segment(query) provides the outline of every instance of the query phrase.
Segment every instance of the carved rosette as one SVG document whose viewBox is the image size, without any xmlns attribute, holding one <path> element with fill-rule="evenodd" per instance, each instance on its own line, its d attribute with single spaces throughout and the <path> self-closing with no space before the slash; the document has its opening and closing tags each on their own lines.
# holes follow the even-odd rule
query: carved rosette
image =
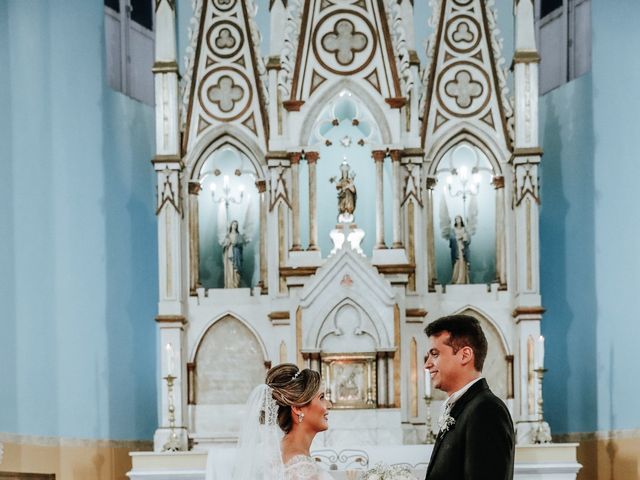
<svg viewBox="0 0 640 480">
<path fill-rule="evenodd" d="M 209 129 L 220 123 L 235 123 L 242 129 L 256 137 L 260 144 L 266 147 L 268 128 L 266 121 L 266 105 L 267 97 L 265 87 L 266 70 L 258 53 L 260 39 L 253 21 L 254 4 L 247 0 L 198 0 L 195 13 L 199 21 L 198 34 L 193 34 L 189 50 L 190 54 L 185 76 L 189 84 L 184 86 L 187 109 L 186 120 L 187 148 Z"/>
<path fill-rule="evenodd" d="M 286 82 L 281 88 L 288 89 L 290 77 L 291 83 L 289 102 L 306 100 L 332 83 L 331 80 L 348 76 L 371 88 L 372 94 L 381 96 L 386 100 L 394 102 L 400 106 L 404 105 L 403 92 L 407 90 L 412 79 L 409 69 L 407 43 L 401 21 L 400 10 L 388 11 L 390 0 L 343 0 L 339 1 L 319 0 L 308 0 L 304 5 L 302 17 L 303 23 L 299 28 L 300 34 L 296 43 L 301 48 L 294 53 L 289 41 L 289 34 L 285 32 L 286 63 L 281 57 Z M 293 75 L 289 74 L 290 60 L 294 55 L 298 57 Z M 292 20 L 292 28 L 297 28 L 297 24 Z"/>
<path fill-rule="evenodd" d="M 511 138 L 508 121 L 513 112 L 506 101 L 500 66 L 505 62 L 499 55 L 499 41 L 495 39 L 498 30 L 493 27 L 494 16 L 489 6 L 480 0 L 442 0 L 437 12 L 443 20 L 438 25 L 435 36 L 428 43 L 428 53 L 433 59 L 429 70 L 422 79 L 426 90 L 423 96 L 424 108 L 422 135 L 423 139 L 429 137 L 432 144 L 435 137 L 446 135 L 446 131 L 455 127 L 457 123 L 471 121 L 493 138 L 497 136 L 506 151 L 510 150 Z"/>
</svg>

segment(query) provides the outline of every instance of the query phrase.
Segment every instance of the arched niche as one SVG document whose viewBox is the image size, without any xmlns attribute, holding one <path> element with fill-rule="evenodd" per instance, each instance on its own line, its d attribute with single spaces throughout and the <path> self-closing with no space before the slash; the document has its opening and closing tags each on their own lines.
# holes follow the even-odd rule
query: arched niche
<svg viewBox="0 0 640 480">
<path fill-rule="evenodd" d="M 503 214 L 498 207 L 498 200 L 494 179 L 500 176 L 500 168 L 493 155 L 487 155 L 487 150 L 473 136 L 463 135 L 455 141 L 449 142 L 436 158 L 431 167 L 431 175 L 436 181 L 432 194 L 432 220 L 434 224 L 434 233 L 435 267 L 439 284 L 486 284 L 495 282 L 498 277 L 496 265 L 496 244 L 498 233 L 497 225 L 504 222 Z"/>
<path fill-rule="evenodd" d="M 512 358 L 505 338 L 503 334 L 492 320 L 486 315 L 475 308 L 467 306 L 452 314 L 462 314 L 472 316 L 478 320 L 487 340 L 488 346 L 487 356 L 484 363 L 482 375 L 487 381 L 493 393 L 500 398 L 504 399 L 511 398 L 513 393 L 513 381 Z M 446 400 L 447 394 L 439 390 L 434 390 L 434 400 Z"/>
<path fill-rule="evenodd" d="M 476 318 L 479 322 L 487 339 L 488 347 L 487 357 L 486 357 L 482 374 L 486 379 L 493 393 L 500 398 L 505 399 L 509 397 L 511 390 L 509 383 L 512 382 L 512 375 L 508 359 L 509 355 L 508 347 L 504 336 L 495 323 L 477 309 L 471 307 L 467 307 L 456 313 L 468 315 Z"/>
<path fill-rule="evenodd" d="M 204 157 L 197 164 L 198 169 L 194 172 L 196 181 L 200 186 L 197 209 L 199 254 L 198 271 L 200 285 L 205 288 L 230 288 L 253 287 L 259 282 L 260 268 L 260 222 L 265 220 L 261 218 L 260 203 L 260 194 L 256 183 L 261 177 L 261 171 L 252 159 L 232 141 L 218 142 L 215 148 L 207 150 Z"/>
<path fill-rule="evenodd" d="M 326 354 L 348 352 L 373 352 L 380 344 L 379 334 L 373 321 L 364 309 L 351 299 L 345 299 L 336 306 L 327 317 L 319 331 L 318 345 L 322 352 Z"/>
<path fill-rule="evenodd" d="M 366 207 L 375 204 L 375 193 L 376 177 L 375 166 L 372 156 L 372 149 L 384 143 L 386 137 L 383 133 L 379 118 L 373 114 L 368 103 L 352 90 L 346 87 L 340 89 L 329 98 L 318 111 L 306 132 L 302 145 L 309 145 L 309 149 L 319 152 L 319 158 L 316 169 L 317 187 L 317 197 L 324 200 L 323 208 L 318 209 L 319 246 L 323 256 L 327 256 L 333 247 L 327 233 L 335 227 L 338 213 L 337 196 L 334 180 L 340 177 L 340 166 L 342 162 L 347 162 L 355 176 L 354 182 L 357 190 L 357 203 L 355 213 L 355 223 L 366 232 L 362 247 L 367 254 L 371 254 L 375 241 L 375 209 Z M 301 163 L 300 174 L 300 209 L 302 243 L 306 245 L 309 219 L 307 167 Z M 391 165 L 388 159 L 385 164 L 383 189 L 387 199 L 391 197 Z M 389 211 L 386 216 L 388 224 L 386 230 L 391 232 L 391 203 L 387 202 Z"/>
<path fill-rule="evenodd" d="M 194 357 L 195 377 L 193 382 L 194 394 L 192 398 L 195 403 L 192 421 L 196 432 L 210 432 L 216 430 L 236 432 L 241 422 L 242 410 L 253 388 L 264 381 L 266 356 L 265 349 L 257 335 L 243 322 L 231 314 L 227 314 L 216 321 L 205 331 L 197 346 Z"/>
</svg>

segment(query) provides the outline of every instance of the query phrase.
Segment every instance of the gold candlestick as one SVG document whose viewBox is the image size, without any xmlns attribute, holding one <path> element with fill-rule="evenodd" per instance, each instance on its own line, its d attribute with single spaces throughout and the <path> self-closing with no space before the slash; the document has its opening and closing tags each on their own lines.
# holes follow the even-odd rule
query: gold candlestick
<svg viewBox="0 0 640 480">
<path fill-rule="evenodd" d="M 424 397 L 427 406 L 426 421 L 425 423 L 426 427 L 425 444 L 431 444 L 435 443 L 436 437 L 432 430 L 432 421 L 431 408 L 432 396 L 426 394 Z"/>
</svg>

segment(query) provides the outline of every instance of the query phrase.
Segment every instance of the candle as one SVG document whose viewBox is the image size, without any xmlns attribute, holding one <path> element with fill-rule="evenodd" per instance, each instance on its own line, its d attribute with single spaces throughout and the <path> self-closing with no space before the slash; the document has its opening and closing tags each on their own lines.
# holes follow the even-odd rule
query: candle
<svg viewBox="0 0 640 480">
<path fill-rule="evenodd" d="M 430 398 L 432 394 L 431 390 L 430 373 L 428 369 L 424 369 L 425 375 L 425 396 Z"/>
<path fill-rule="evenodd" d="M 535 369 L 544 369 L 544 338 L 541 334 L 536 342 L 535 351 Z"/>
<path fill-rule="evenodd" d="M 174 360 L 174 354 L 172 345 L 169 343 L 167 343 L 165 349 L 166 347 L 167 367 L 167 373 L 168 377 L 173 375 L 174 364 L 173 366 Z"/>
</svg>

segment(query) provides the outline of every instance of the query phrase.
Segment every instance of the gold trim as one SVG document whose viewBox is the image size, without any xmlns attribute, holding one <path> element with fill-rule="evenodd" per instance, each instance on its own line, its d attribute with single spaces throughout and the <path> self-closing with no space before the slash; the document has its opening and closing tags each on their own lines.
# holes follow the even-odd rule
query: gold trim
<svg viewBox="0 0 640 480">
<path fill-rule="evenodd" d="M 543 149 L 540 147 L 525 147 L 523 148 L 514 148 L 511 158 L 512 160 L 517 157 L 530 156 L 543 156 Z"/>
<path fill-rule="evenodd" d="M 275 159 L 279 159 L 279 160 L 283 159 L 288 160 L 288 152 L 286 151 L 268 151 L 264 157 L 268 160 Z"/>
<path fill-rule="evenodd" d="M 195 385 L 196 367 L 196 362 L 189 362 L 186 364 L 187 370 L 187 395 L 188 405 L 196 405 Z"/>
<path fill-rule="evenodd" d="M 393 109 L 397 109 L 401 108 L 407 104 L 407 98 L 405 97 L 388 97 L 390 98 L 385 98 L 385 102 Z"/>
<path fill-rule="evenodd" d="M 515 318 L 521 315 L 541 315 L 545 313 L 546 309 L 541 306 L 526 307 L 516 307 L 513 311 L 511 316 Z"/>
<path fill-rule="evenodd" d="M 427 310 L 420 308 L 407 308 L 405 312 L 405 316 L 411 318 L 423 318 L 427 316 L 428 312 Z"/>
<path fill-rule="evenodd" d="M 425 153 L 423 148 L 406 148 L 401 151 L 402 158 L 403 157 L 411 157 L 416 156 L 423 157 Z"/>
<path fill-rule="evenodd" d="M 515 50 L 513 57 L 513 64 L 520 63 L 540 63 L 541 58 L 538 52 L 534 50 Z"/>
<path fill-rule="evenodd" d="M 289 311 L 273 311 L 268 314 L 268 318 L 273 321 L 274 320 L 286 320 L 290 319 L 290 315 Z"/>
<path fill-rule="evenodd" d="M 417 341 L 415 337 L 412 337 L 410 343 L 410 393 L 410 410 L 412 418 L 418 417 L 418 401 L 419 381 L 417 371 L 418 373 L 417 348 Z"/>
<path fill-rule="evenodd" d="M 183 315 L 157 315 L 154 320 L 158 323 L 180 323 L 184 325 L 188 323 L 187 318 Z"/>
<path fill-rule="evenodd" d="M 300 306 L 298 306 L 296 312 L 296 342 L 297 360 L 298 366 L 300 369 L 304 368 L 304 359 L 301 351 L 302 349 L 302 312 Z"/>
<path fill-rule="evenodd" d="M 279 268 L 281 278 L 282 277 L 298 277 L 309 276 L 315 274 L 317 270 L 317 266 L 290 267 L 283 266 Z"/>
<path fill-rule="evenodd" d="M 415 264 L 390 264 L 388 265 L 374 265 L 378 270 L 379 274 L 408 274 L 415 273 Z"/>
<path fill-rule="evenodd" d="M 418 55 L 416 51 L 414 50 L 409 50 L 409 64 L 412 66 L 420 66 L 420 60 Z"/>
<path fill-rule="evenodd" d="M 415 222 L 414 213 L 415 207 L 414 202 L 410 200 L 407 206 L 408 226 L 407 224 L 408 234 L 408 243 L 407 247 L 408 253 L 408 259 L 411 264 L 415 264 Z M 409 274 L 408 285 L 409 291 L 414 292 L 416 291 L 416 280 L 415 271 Z"/>
<path fill-rule="evenodd" d="M 184 168 L 184 165 L 180 156 L 178 155 L 155 155 L 150 162 L 154 165 L 159 164 L 179 164 L 180 168 Z"/>
<path fill-rule="evenodd" d="M 174 61 L 164 62 L 158 61 L 153 64 L 152 71 L 154 73 L 178 73 L 179 69 L 178 64 Z"/>
<path fill-rule="evenodd" d="M 281 69 L 281 65 L 280 58 L 279 56 L 270 56 L 265 66 L 265 67 L 268 71 L 273 69 L 277 70 Z"/>
<path fill-rule="evenodd" d="M 292 111 L 299 112 L 302 106 L 305 102 L 304 100 L 287 100 L 282 102 L 285 109 L 290 112 Z"/>
<path fill-rule="evenodd" d="M 394 398 L 393 405 L 387 405 L 390 407 L 400 408 L 400 401 L 401 359 L 402 350 L 401 346 L 400 323 L 400 311 L 399 307 L 396 303 L 394 306 L 394 342 L 397 348 L 396 354 L 393 356 L 394 370 L 394 377 L 393 381 L 394 391 Z M 387 400 L 389 404 L 389 399 L 387 394 Z M 388 374 L 387 375 L 387 381 L 389 381 Z"/>
</svg>

